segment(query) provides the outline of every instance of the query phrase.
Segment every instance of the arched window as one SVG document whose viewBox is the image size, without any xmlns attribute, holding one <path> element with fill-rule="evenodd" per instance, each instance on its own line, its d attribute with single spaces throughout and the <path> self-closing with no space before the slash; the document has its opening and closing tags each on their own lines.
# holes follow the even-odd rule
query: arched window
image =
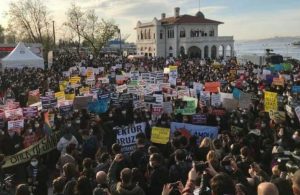
<svg viewBox="0 0 300 195">
<path fill-rule="evenodd" d="M 148 39 L 146 30 L 145 28 L 144 33 L 145 39 Z"/>
<path fill-rule="evenodd" d="M 140 35 L 141 35 L 141 39 L 142 41 L 144 37 L 143 36 L 143 32 L 141 30 Z"/>
<path fill-rule="evenodd" d="M 170 45 L 169 50 L 173 50 L 172 45 L 171 47 Z"/>
<path fill-rule="evenodd" d="M 190 33 L 190 37 L 195 37 L 195 33 L 194 29 L 191 29 Z"/>
<path fill-rule="evenodd" d="M 180 38 L 184 38 L 185 36 L 185 29 L 183 27 L 180 31 Z"/>
<path fill-rule="evenodd" d="M 140 50 L 143 51 L 143 47 L 142 46 Z"/>
</svg>

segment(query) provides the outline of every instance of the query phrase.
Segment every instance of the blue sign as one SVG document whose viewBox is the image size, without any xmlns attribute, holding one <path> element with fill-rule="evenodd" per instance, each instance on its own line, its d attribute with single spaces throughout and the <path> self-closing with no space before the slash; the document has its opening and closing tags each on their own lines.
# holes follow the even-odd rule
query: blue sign
<svg viewBox="0 0 300 195">
<path fill-rule="evenodd" d="M 239 89 L 235 88 L 234 87 L 233 93 L 233 97 L 238 100 L 239 100 L 241 95 L 241 91 Z"/>
<path fill-rule="evenodd" d="M 300 93 L 300 86 L 292 86 L 292 92 L 295 93 Z"/>
<path fill-rule="evenodd" d="M 176 131 L 178 131 L 182 133 L 182 135 L 184 135 L 193 136 L 193 135 L 204 138 L 204 137 L 208 137 L 212 139 L 213 139 L 217 138 L 218 134 L 218 127 L 208 126 L 199 125 L 195 125 L 184 123 L 171 122 L 171 134 L 172 134 Z"/>
</svg>

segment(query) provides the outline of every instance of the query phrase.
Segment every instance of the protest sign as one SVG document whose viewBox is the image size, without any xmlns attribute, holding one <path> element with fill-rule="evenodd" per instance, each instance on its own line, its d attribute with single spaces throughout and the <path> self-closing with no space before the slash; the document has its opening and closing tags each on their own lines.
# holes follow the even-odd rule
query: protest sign
<svg viewBox="0 0 300 195">
<path fill-rule="evenodd" d="M 38 102 L 36 103 L 28 106 L 31 107 L 37 107 L 39 112 L 40 111 L 42 110 L 42 103 L 40 102 Z"/>
<path fill-rule="evenodd" d="M 276 111 L 270 110 L 269 113 L 270 119 L 274 120 L 276 123 L 280 123 L 285 122 L 286 118 L 285 112 L 281 111 Z"/>
<path fill-rule="evenodd" d="M 123 93 L 124 90 L 127 90 L 127 85 L 125 84 L 117 86 L 116 87 L 116 91 L 119 93 Z"/>
<path fill-rule="evenodd" d="M 235 88 L 233 90 L 233 97 L 237 100 L 239 100 L 241 95 L 241 91 L 239 89 Z"/>
<path fill-rule="evenodd" d="M 163 102 L 163 107 L 164 113 L 171 114 L 172 114 L 173 111 L 172 102 Z"/>
<path fill-rule="evenodd" d="M 8 120 L 21 119 L 23 116 L 23 112 L 22 108 L 18 108 L 16 109 L 8 110 L 4 110 L 5 116 L 6 119 Z"/>
<path fill-rule="evenodd" d="M 265 91 L 264 98 L 264 100 L 265 112 L 269 112 L 271 110 L 276 111 L 278 110 L 277 97 L 277 93 L 276 93 Z"/>
<path fill-rule="evenodd" d="M 93 97 L 91 96 L 76 96 L 74 100 L 73 105 L 74 109 L 79 110 L 88 108 L 88 102 L 91 102 Z"/>
<path fill-rule="evenodd" d="M 163 101 L 163 95 L 159 94 L 153 94 L 153 98 L 154 96 L 155 98 L 156 103 L 162 103 Z"/>
<path fill-rule="evenodd" d="M 59 107 L 60 113 L 60 114 L 64 116 L 69 115 L 70 116 L 71 115 L 73 110 L 73 106 L 71 105 L 64 105 Z"/>
<path fill-rule="evenodd" d="M 209 126 L 195 125 L 184 123 L 171 122 L 171 135 L 172 133 L 172 136 L 175 131 L 179 131 L 182 135 L 188 138 L 189 138 L 194 135 L 202 138 L 207 137 L 213 139 L 217 138 L 218 132 L 218 127 Z"/>
<path fill-rule="evenodd" d="M 116 131 L 117 135 L 117 143 L 121 145 L 122 147 L 122 152 L 128 153 L 129 152 L 133 151 L 136 147 L 136 135 L 139 133 L 145 133 L 145 123 L 138 123 L 136 124 L 124 127 L 115 127 L 114 130 Z"/>
<path fill-rule="evenodd" d="M 205 114 L 196 114 L 192 115 L 192 123 L 195 124 L 206 124 L 207 122 L 207 115 Z"/>
<path fill-rule="evenodd" d="M 48 137 L 45 137 L 40 140 L 36 143 L 27 148 L 22 150 L 15 154 L 10 156 L 6 156 L 4 160 L 5 163 L 2 166 L 3 169 L 25 163 L 31 160 L 33 156 L 40 156 L 49 152 L 56 148 L 58 142 L 61 136 L 60 133 L 54 133 Z"/>
<path fill-rule="evenodd" d="M 223 101 L 222 105 L 225 109 L 230 111 L 236 109 L 238 106 L 238 101 L 234 99 L 232 99 L 224 98 Z"/>
<path fill-rule="evenodd" d="M 149 95 L 145 95 L 144 98 L 144 102 L 151 103 L 155 103 L 156 101 L 156 97 Z"/>
<path fill-rule="evenodd" d="M 298 119 L 300 123 L 300 106 L 298 106 L 295 108 L 295 112 L 298 118 Z"/>
<path fill-rule="evenodd" d="M 220 82 L 206 82 L 205 85 L 205 91 L 214 93 L 218 93 L 220 88 Z"/>
<path fill-rule="evenodd" d="M 81 77 L 71 77 L 69 81 L 72 85 L 80 83 L 81 79 Z"/>
<path fill-rule="evenodd" d="M 278 86 L 284 86 L 284 79 L 282 78 L 275 78 L 274 76 L 272 84 Z"/>
<path fill-rule="evenodd" d="M 65 95 L 64 91 L 59 91 L 61 92 L 56 92 L 55 94 L 55 98 L 57 98 L 57 101 L 61 101 L 65 100 Z"/>
<path fill-rule="evenodd" d="M 245 109 L 249 108 L 249 106 L 252 102 L 252 95 L 248 93 L 241 93 L 239 101 L 239 107 L 243 109 Z"/>
<path fill-rule="evenodd" d="M 170 130 L 169 128 L 153 127 L 152 126 L 151 137 L 151 141 L 152 143 L 163 144 L 167 144 L 169 140 L 170 136 Z"/>
<path fill-rule="evenodd" d="M 24 124 L 24 119 L 19 119 L 21 120 L 14 120 L 8 121 L 8 125 L 7 128 L 8 132 L 13 131 L 20 135 L 22 128 L 23 130 Z"/>
<path fill-rule="evenodd" d="M 163 110 L 163 105 L 161 104 L 152 104 L 152 114 L 154 115 L 158 115 L 162 114 Z"/>
<path fill-rule="evenodd" d="M 128 94 L 127 92 L 127 94 L 123 93 L 123 95 L 122 93 L 119 99 L 121 106 L 125 107 L 130 108 L 133 106 L 133 98 L 132 94 Z"/>
<path fill-rule="evenodd" d="M 201 91 L 200 94 L 200 101 L 201 105 L 205 106 L 209 106 L 210 104 L 210 92 L 205 91 Z"/>
<path fill-rule="evenodd" d="M 224 109 L 213 109 L 212 114 L 218 116 L 224 116 L 226 112 Z"/>
<path fill-rule="evenodd" d="M 200 93 L 203 89 L 203 84 L 195 82 L 193 82 L 193 88 L 196 92 L 196 94 L 200 94 Z"/>
<path fill-rule="evenodd" d="M 233 99 L 233 94 L 231 93 L 221 93 L 223 92 L 220 93 L 221 97 L 221 102 L 223 102 L 225 98 L 229 99 Z"/>
<path fill-rule="evenodd" d="M 295 93 L 300 93 L 300 86 L 292 86 L 292 92 Z"/>
<path fill-rule="evenodd" d="M 211 105 L 215 107 L 217 107 L 221 105 L 221 95 L 219 94 L 212 94 L 211 97 Z"/>
<path fill-rule="evenodd" d="M 137 100 L 135 101 L 133 101 L 133 105 L 134 109 L 138 109 L 145 108 L 146 107 L 145 102 Z"/>
<path fill-rule="evenodd" d="M 27 107 L 23 108 L 23 116 L 28 119 L 33 118 L 37 116 L 38 116 L 38 107 L 34 106 L 36 107 Z"/>
<path fill-rule="evenodd" d="M 90 94 L 90 87 L 82 87 L 79 89 L 79 93 L 82 95 L 86 95 Z"/>
<path fill-rule="evenodd" d="M 73 93 L 71 94 L 65 94 L 65 99 L 68 100 L 73 101 L 75 97 L 75 94 Z"/>
<path fill-rule="evenodd" d="M 39 89 L 37 89 L 29 92 L 27 104 L 30 105 L 36 103 L 40 101 L 40 94 Z"/>
</svg>

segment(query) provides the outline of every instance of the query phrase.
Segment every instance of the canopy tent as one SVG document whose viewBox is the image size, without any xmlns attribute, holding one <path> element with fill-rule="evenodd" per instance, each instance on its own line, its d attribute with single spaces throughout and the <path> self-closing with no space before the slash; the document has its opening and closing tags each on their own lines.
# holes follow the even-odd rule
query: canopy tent
<svg viewBox="0 0 300 195">
<path fill-rule="evenodd" d="M 40 57 L 37 56 L 28 49 L 24 44 L 25 43 L 20 42 L 10 54 L 1 60 L 2 66 L 2 68 L 16 68 L 31 67 L 40 68 L 44 69 L 44 59 Z"/>
</svg>

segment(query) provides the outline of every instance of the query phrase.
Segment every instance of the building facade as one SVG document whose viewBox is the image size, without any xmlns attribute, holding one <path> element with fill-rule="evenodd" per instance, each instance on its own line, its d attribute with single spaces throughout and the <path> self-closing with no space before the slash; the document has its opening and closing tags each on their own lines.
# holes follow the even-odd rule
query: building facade
<svg viewBox="0 0 300 195">
<path fill-rule="evenodd" d="M 170 17 L 166 17 L 166 13 L 162 13 L 160 21 L 155 17 L 151 22 L 141 23 L 139 20 L 135 29 L 137 33 L 137 38 L 136 43 L 138 55 L 142 55 L 156 57 L 175 57 L 184 56 L 202 58 L 210 58 L 215 59 L 221 57 L 229 57 L 233 56 L 234 46 L 234 41 L 233 36 L 219 36 L 218 31 L 218 25 L 219 25 L 224 23 L 218 21 L 207 19 L 201 11 L 197 12 L 195 16 L 189 15 L 180 15 L 180 8 L 176 7 L 174 10 L 174 16 Z"/>
</svg>

